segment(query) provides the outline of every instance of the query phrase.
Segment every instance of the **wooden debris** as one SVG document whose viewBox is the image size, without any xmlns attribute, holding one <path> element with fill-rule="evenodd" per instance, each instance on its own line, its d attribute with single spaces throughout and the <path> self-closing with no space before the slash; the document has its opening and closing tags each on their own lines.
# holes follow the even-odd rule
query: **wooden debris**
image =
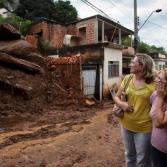
<svg viewBox="0 0 167 167">
<path fill-rule="evenodd" d="M 11 94 L 15 95 L 19 95 L 26 99 L 30 99 L 31 98 L 33 93 L 32 92 L 32 87 L 27 86 L 16 83 L 15 84 L 11 82 L 8 80 L 4 80 L 0 79 L 0 86 L 1 90 L 2 88 L 11 92 Z"/>
<path fill-rule="evenodd" d="M 91 106 L 96 104 L 96 102 L 94 100 L 90 99 L 85 99 L 85 101 L 86 105 Z"/>
<path fill-rule="evenodd" d="M 32 63 L 28 61 L 22 59 L 14 58 L 14 57 L 9 55 L 5 53 L 0 53 L 0 64 L 4 66 L 4 65 L 10 67 L 8 68 L 13 68 L 20 69 L 26 72 L 34 74 L 39 73 L 39 74 L 43 74 L 44 72 L 44 70 L 38 65 L 34 63 Z"/>
<path fill-rule="evenodd" d="M 60 57 L 56 58 L 50 57 L 47 58 L 48 65 L 51 67 L 54 67 L 55 65 L 59 65 L 63 64 L 61 65 L 66 64 L 79 64 L 80 62 L 80 56 L 78 53 L 77 55 L 73 55 L 69 57 L 70 56 L 66 57 Z"/>
<path fill-rule="evenodd" d="M 21 37 L 21 35 L 12 25 L 8 24 L 1 24 L 0 27 L 0 40 L 14 40 L 22 38 Z"/>
</svg>

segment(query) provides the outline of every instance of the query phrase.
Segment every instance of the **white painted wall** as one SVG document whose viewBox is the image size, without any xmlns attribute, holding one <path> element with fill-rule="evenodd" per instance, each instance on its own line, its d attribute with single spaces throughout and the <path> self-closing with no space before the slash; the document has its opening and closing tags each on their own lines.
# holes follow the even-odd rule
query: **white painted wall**
<svg viewBox="0 0 167 167">
<path fill-rule="evenodd" d="M 118 84 L 121 80 L 122 72 L 122 50 L 111 48 L 104 48 L 104 58 L 103 73 L 103 91 L 105 92 L 108 88 L 109 85 L 110 87 L 113 83 L 118 82 Z M 119 61 L 119 77 L 114 77 L 109 79 L 108 76 L 108 61 Z"/>
</svg>

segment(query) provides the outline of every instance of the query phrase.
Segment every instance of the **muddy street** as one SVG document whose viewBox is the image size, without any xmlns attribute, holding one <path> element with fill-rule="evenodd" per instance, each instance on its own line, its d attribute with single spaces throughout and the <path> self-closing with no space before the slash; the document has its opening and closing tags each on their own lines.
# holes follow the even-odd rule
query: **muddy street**
<svg viewBox="0 0 167 167">
<path fill-rule="evenodd" d="M 120 138 L 119 124 L 116 119 L 112 116 L 110 107 L 112 105 L 108 105 L 100 109 L 93 109 L 93 108 L 81 111 L 60 111 L 49 111 L 44 114 L 31 119 L 22 119 L 22 121 L 17 122 L 13 123 L 12 127 L 5 126 L 1 128 L 0 137 L 0 159 L 1 167 L 103 167 L 122 167 L 124 159 L 122 142 Z"/>
</svg>

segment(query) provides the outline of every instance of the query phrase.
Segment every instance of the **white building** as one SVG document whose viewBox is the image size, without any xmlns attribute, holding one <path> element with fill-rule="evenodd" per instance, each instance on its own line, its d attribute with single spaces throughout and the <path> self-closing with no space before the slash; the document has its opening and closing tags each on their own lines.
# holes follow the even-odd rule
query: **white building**
<svg viewBox="0 0 167 167">
<path fill-rule="evenodd" d="M 155 66 L 156 70 L 160 70 L 166 68 L 167 66 L 167 60 L 166 56 L 160 53 L 152 53 L 151 56 L 153 59 L 155 63 Z"/>
</svg>

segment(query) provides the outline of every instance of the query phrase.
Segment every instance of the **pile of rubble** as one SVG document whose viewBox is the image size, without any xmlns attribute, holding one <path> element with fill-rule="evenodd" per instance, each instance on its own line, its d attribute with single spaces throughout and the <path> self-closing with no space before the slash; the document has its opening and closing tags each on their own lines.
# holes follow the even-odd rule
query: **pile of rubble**
<svg viewBox="0 0 167 167">
<path fill-rule="evenodd" d="M 9 24 L 2 24 L 0 27 L 0 92 L 2 95 L 0 98 L 1 103 L 0 108 L 1 111 L 22 110 L 27 110 L 33 106 L 38 106 L 38 104 L 32 104 L 32 99 L 39 97 L 44 92 L 46 88 L 45 79 L 45 69 L 44 71 L 45 62 L 44 58 L 38 53 L 36 48 L 32 47 L 29 43 L 22 39 L 20 33 L 16 30 Z"/>
<path fill-rule="evenodd" d="M 25 111 L 35 112 L 42 111 L 43 108 L 48 107 L 55 107 L 59 106 L 63 109 L 67 106 L 77 107 L 85 103 L 85 99 L 80 91 L 75 90 L 66 83 L 67 82 L 52 75 L 55 74 L 47 68 L 47 60 L 38 52 L 37 48 L 34 47 L 26 41 L 22 39 L 20 33 L 16 30 L 9 24 L 2 24 L 0 27 L 0 91 L 1 95 L 0 98 L 0 112 L 6 114 L 8 110 L 9 112 L 14 111 L 27 112 Z"/>
</svg>

